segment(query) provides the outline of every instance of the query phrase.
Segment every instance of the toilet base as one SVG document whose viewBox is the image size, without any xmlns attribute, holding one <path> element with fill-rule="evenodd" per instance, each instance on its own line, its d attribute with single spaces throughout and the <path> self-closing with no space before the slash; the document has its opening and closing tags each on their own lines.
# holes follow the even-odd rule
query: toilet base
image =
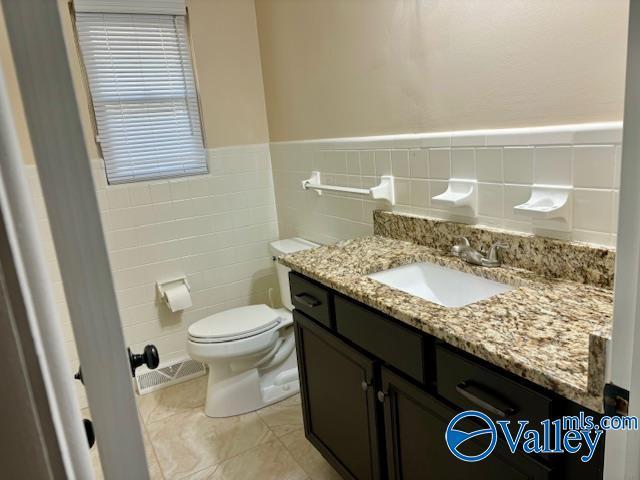
<svg viewBox="0 0 640 480">
<path fill-rule="evenodd" d="M 266 371 L 261 371 L 256 367 L 238 374 L 229 376 L 229 372 L 227 368 L 222 371 L 216 371 L 215 367 L 210 365 L 205 407 L 204 411 L 207 416 L 217 418 L 234 416 L 255 411 L 283 400 L 299 392 L 299 382 L 295 351 L 286 360 L 277 367 Z"/>
</svg>

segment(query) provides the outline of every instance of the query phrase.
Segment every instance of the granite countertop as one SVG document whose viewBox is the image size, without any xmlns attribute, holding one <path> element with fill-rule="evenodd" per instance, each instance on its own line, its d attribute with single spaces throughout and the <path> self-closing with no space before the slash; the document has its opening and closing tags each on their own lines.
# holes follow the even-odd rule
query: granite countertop
<svg viewBox="0 0 640 480">
<path fill-rule="evenodd" d="M 476 267 L 435 249 L 405 241 L 375 235 L 282 256 L 279 261 L 293 270 L 316 280 L 325 285 L 463 350 L 598 412 L 602 412 L 602 394 L 604 383 L 605 346 L 611 335 L 613 300 L 613 290 L 563 279 L 548 278 L 527 270 L 503 266 L 495 268 Z M 509 284 L 516 289 L 460 308 L 447 308 L 392 288 L 367 277 L 368 274 L 417 261 L 426 261 Z"/>
</svg>

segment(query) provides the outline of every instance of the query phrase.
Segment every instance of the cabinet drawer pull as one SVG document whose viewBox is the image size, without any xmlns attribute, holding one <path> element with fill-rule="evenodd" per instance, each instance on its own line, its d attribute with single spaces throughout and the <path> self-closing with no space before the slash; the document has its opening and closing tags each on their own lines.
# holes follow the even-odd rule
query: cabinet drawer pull
<svg viewBox="0 0 640 480">
<path fill-rule="evenodd" d="M 296 301 L 307 307 L 312 308 L 319 306 L 322 303 L 318 299 L 306 293 L 301 293 L 303 294 L 298 294 L 293 297 Z"/>
<path fill-rule="evenodd" d="M 471 402 L 485 410 L 495 415 L 503 418 L 511 415 L 515 413 L 516 409 L 508 405 L 481 387 L 469 381 L 465 381 L 456 386 L 456 391 Z"/>
</svg>

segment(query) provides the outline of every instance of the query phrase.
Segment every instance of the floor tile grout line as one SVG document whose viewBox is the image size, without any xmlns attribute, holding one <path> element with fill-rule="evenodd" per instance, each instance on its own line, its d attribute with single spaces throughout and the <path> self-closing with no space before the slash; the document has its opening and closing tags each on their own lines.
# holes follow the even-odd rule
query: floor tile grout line
<svg viewBox="0 0 640 480">
<path fill-rule="evenodd" d="M 145 439 L 149 442 L 149 446 L 152 452 L 163 479 L 165 479 L 165 473 L 159 460 L 159 457 L 157 453 L 156 448 L 153 442 L 145 420 L 143 416 L 139 406 L 137 402 L 136 403 L 140 424 L 142 428 L 144 433 L 143 440 Z"/>
<path fill-rule="evenodd" d="M 263 441 L 243 451 L 205 467 L 196 471 L 186 473 L 176 480 L 186 480 L 192 476 L 205 470 L 213 467 L 212 476 L 216 473 L 221 465 L 226 462 L 230 461 L 239 456 L 244 455 L 269 443 L 275 443 L 284 449 L 291 458 L 296 466 L 298 466 L 305 475 L 305 480 L 310 480 L 311 478 L 303 466 L 296 458 L 292 451 L 287 447 L 280 437 L 295 431 L 293 430 L 282 435 L 278 435 L 277 431 L 263 418 L 264 412 L 259 410 L 237 416 L 239 417 L 252 414 L 259 419 L 260 422 L 270 434 L 271 438 Z M 158 465 L 161 475 L 166 479 L 170 478 L 166 474 L 156 449 L 156 446 L 149 432 L 149 427 L 154 425 L 160 422 L 167 421 L 171 422 L 174 417 L 181 415 L 203 410 L 204 402 L 182 411 L 173 411 L 165 417 L 156 420 L 148 421 L 144 415 L 140 411 L 140 422 L 148 440 L 154 457 Z M 138 405 L 138 410 L 141 410 Z"/>
<path fill-rule="evenodd" d="M 218 470 L 220 466 L 225 460 L 209 466 L 203 468 L 189 473 L 182 477 L 180 477 L 174 480 L 187 480 L 193 476 L 213 467 L 214 469 L 211 473 L 211 475 L 215 475 L 215 474 Z"/>
<path fill-rule="evenodd" d="M 281 437 L 288 434 L 294 432 L 292 431 L 280 436 L 276 434 L 272 427 L 265 421 L 258 412 L 258 416 L 271 432 L 273 434 L 277 441 L 282 447 L 291 457 L 295 464 L 301 469 L 305 476 L 305 480 L 311 480 L 310 476 L 304 467 L 300 463 L 297 459 L 293 453 L 282 440 Z"/>
<path fill-rule="evenodd" d="M 144 415 L 142 415 L 141 408 L 137 402 L 138 413 L 139 411 L 140 422 L 144 430 L 161 474 L 163 480 L 168 479 L 167 475 L 158 455 L 154 442 L 148 428 L 149 424 L 156 423 L 152 421 L 150 423 L 146 420 Z M 162 421 L 184 412 L 176 412 L 172 413 L 166 417 L 158 420 L 156 422 Z M 197 472 L 191 472 L 180 479 L 181 480 L 185 479 L 189 476 Z M 198 409 L 204 405 L 204 404 L 194 407 L 194 409 Z M 149 395 L 152 395 L 157 392 L 154 392 Z M 209 466 L 204 468 L 210 468 Z"/>
<path fill-rule="evenodd" d="M 253 450 L 263 446 L 270 442 L 275 441 L 273 440 L 266 440 L 236 454 L 223 459 L 218 462 L 194 472 L 190 472 L 184 476 L 174 480 L 187 480 L 191 476 L 199 472 L 201 472 L 209 468 L 215 467 L 214 474 L 222 464 L 247 453 Z M 267 429 L 275 438 L 277 441 L 278 437 L 269 426 L 257 413 L 257 411 L 253 411 L 231 417 L 220 417 L 223 418 L 229 418 L 245 416 L 253 413 L 257 416 Z M 166 478 L 163 470 L 162 472 L 164 477 Z M 212 419 L 217 417 L 208 417 Z M 162 466 L 160 463 L 160 467 L 162 471 Z M 150 436 L 149 438 L 151 442 Z"/>
<path fill-rule="evenodd" d="M 299 467 L 304 473 L 307 479 L 311 478 L 309 474 L 302 464 L 301 464 L 293 453 L 282 440 L 280 437 L 276 437 L 278 441 L 285 450 L 285 451 L 289 453 L 293 460 Z"/>
<path fill-rule="evenodd" d="M 141 418 L 141 425 L 144 431 L 144 438 L 146 438 L 149 443 L 149 447 L 150 447 L 156 462 L 157 466 L 160 471 L 163 480 L 166 478 L 165 473 L 159 460 L 159 457 L 157 453 L 149 432 L 146 425 Z"/>
<path fill-rule="evenodd" d="M 213 470 L 212 475 L 217 472 L 221 465 L 234 459 L 240 456 L 247 454 L 252 451 L 265 446 L 266 444 L 276 442 L 274 441 L 279 441 L 278 437 L 274 435 L 275 439 L 267 440 L 239 453 L 224 459 L 215 464 L 208 466 L 196 471 L 188 473 L 188 474 L 175 480 L 186 480 L 190 477 L 194 475 L 210 468 L 215 467 L 214 472 Z M 289 453 L 290 453 L 295 463 L 299 465 L 295 460 L 293 456 L 283 444 L 283 448 Z M 307 473 L 302 469 L 305 474 Z M 267 426 L 268 429 L 272 432 Z"/>
<path fill-rule="evenodd" d="M 184 410 L 172 412 L 161 418 L 155 420 L 151 420 L 147 421 L 142 414 L 140 415 L 141 419 L 145 426 L 146 426 L 170 419 L 172 417 L 188 413 L 193 410 L 200 410 L 204 411 L 204 407 L 205 403 L 204 402 L 201 404 L 195 405 Z M 140 407 L 137 408 L 141 414 Z"/>
</svg>

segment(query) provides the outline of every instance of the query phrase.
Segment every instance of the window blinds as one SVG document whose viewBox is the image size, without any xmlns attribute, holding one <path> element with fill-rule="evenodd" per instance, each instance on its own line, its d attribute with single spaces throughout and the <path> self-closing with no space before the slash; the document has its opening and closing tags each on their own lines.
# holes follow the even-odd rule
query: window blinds
<svg viewBox="0 0 640 480">
<path fill-rule="evenodd" d="M 103 154 L 108 180 L 110 184 L 207 173 L 207 165 L 202 136 L 197 97 L 184 16 L 178 15 L 98 13 L 76 12 L 77 34 L 89 84 L 98 132 L 98 140 Z"/>
<path fill-rule="evenodd" d="M 186 10 L 185 0 L 74 0 L 73 5 L 76 12 L 122 13 L 162 14 L 177 15 L 184 15 Z"/>
</svg>

